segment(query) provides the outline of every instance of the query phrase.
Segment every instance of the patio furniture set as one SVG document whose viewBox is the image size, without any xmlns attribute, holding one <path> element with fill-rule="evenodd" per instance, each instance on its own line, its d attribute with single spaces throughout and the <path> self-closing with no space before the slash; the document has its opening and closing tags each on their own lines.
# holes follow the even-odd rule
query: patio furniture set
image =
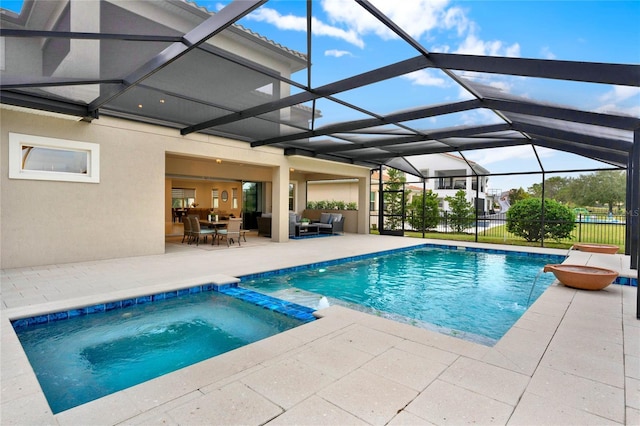
<svg viewBox="0 0 640 426">
<path fill-rule="evenodd" d="M 246 243 L 246 230 L 242 229 L 242 218 L 231 218 L 228 220 L 217 221 L 201 220 L 196 216 L 191 215 L 184 218 L 183 222 L 184 228 L 182 243 L 186 241 L 189 245 L 195 242 L 197 247 L 202 239 L 206 244 L 210 235 L 212 239 L 211 243 L 213 246 L 216 241 L 220 244 L 220 240 L 224 239 L 229 247 L 237 241 L 240 247 L 242 238 Z"/>
<path fill-rule="evenodd" d="M 321 213 L 319 221 L 302 221 L 300 215 L 291 212 L 289 215 L 289 237 L 300 237 L 324 234 L 331 234 L 344 233 L 344 216 L 339 213 Z M 264 213 L 262 216 L 257 218 L 258 230 L 258 235 L 263 236 L 270 237 L 271 233 L 272 217 L 270 213 Z"/>
</svg>

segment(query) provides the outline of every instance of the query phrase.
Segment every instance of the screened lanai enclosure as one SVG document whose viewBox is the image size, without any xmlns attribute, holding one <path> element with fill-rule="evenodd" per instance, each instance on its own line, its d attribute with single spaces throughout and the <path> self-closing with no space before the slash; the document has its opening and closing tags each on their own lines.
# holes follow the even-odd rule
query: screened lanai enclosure
<svg viewBox="0 0 640 426">
<path fill-rule="evenodd" d="M 386 166 L 403 172 L 417 183 L 434 178 L 424 166 L 425 156 L 452 153 L 466 161 L 470 172 L 460 177 L 480 178 L 535 173 L 549 176 L 555 173 L 600 170 L 626 171 L 625 252 L 631 256 L 632 268 L 637 268 L 640 249 L 638 244 L 640 201 L 640 119 L 637 108 L 626 111 L 586 108 L 587 100 L 576 94 L 596 86 L 608 89 L 640 87 L 640 66 L 636 63 L 611 63 L 449 53 L 448 49 L 431 49 L 368 0 L 345 1 L 342 5 L 393 42 L 393 48 L 377 51 L 374 45 L 358 51 L 360 59 L 349 62 L 350 66 L 327 69 L 321 58 L 326 54 L 317 36 L 323 30 L 314 18 L 321 5 L 317 1 L 296 2 L 303 9 L 304 28 L 283 42 L 276 34 L 258 38 L 264 49 L 285 50 L 297 71 L 290 78 L 245 58 L 240 51 L 232 52 L 205 42 L 223 33 L 236 41 L 255 37 L 262 16 L 273 16 L 282 2 L 259 0 L 236 0 L 214 12 L 197 5 L 196 19 L 187 31 L 160 25 L 135 12 L 139 2 L 81 2 L 25 0 L 21 13 L 2 12 L 3 55 L 15 55 L 6 39 L 27 38 L 34 50 L 44 48 L 43 62 L 36 67 L 12 68 L 7 58 L 0 80 L 1 103 L 78 117 L 89 122 L 104 114 L 178 129 L 183 136 L 196 132 L 223 136 L 246 142 L 251 147 L 271 146 L 283 149 L 285 154 L 367 166 L 375 172 Z M 524 147 L 532 152 L 531 168 L 507 170 L 492 175 L 478 158 L 507 157 Z M 69 17 L 75 7 L 100 8 L 99 19 L 72 28 Z M 179 13 L 195 8 L 193 2 L 166 0 L 147 3 Z M 58 66 L 67 54 L 83 55 L 83 67 L 70 69 Z M 544 159 L 550 150 L 567 156 L 561 167 L 549 164 Z M 456 87 L 459 96 L 453 98 L 438 91 L 434 86 Z M 628 49 L 637 49 L 637 40 L 619 40 Z M 426 80 L 439 83 L 432 85 L 414 84 Z M 54 21 L 50 18 L 56 12 L 62 17 Z M 30 50 L 18 53 L 29 57 Z"/>
</svg>

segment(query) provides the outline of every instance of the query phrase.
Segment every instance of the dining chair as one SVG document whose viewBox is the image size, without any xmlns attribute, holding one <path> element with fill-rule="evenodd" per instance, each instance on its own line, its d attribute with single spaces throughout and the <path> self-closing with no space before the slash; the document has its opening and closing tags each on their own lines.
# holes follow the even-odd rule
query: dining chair
<svg viewBox="0 0 640 426">
<path fill-rule="evenodd" d="M 226 228 L 217 230 L 217 234 L 218 246 L 220 243 L 220 239 L 224 238 L 227 243 L 228 248 L 235 238 L 238 242 L 238 246 L 242 245 L 240 240 L 241 232 L 241 227 L 242 219 L 230 218 Z"/>
<path fill-rule="evenodd" d="M 191 233 L 191 221 L 189 220 L 183 220 L 183 226 L 184 228 L 182 242 L 183 244 L 185 240 L 186 239 L 189 244 L 190 244 L 192 236 Z"/>
<path fill-rule="evenodd" d="M 216 229 L 202 229 L 200 225 L 199 218 L 196 216 L 189 216 L 189 220 L 191 224 L 191 234 L 193 239 L 195 239 L 197 247 L 199 244 L 200 238 L 204 238 L 205 244 L 209 235 L 212 235 L 212 240 L 215 240 Z"/>
</svg>

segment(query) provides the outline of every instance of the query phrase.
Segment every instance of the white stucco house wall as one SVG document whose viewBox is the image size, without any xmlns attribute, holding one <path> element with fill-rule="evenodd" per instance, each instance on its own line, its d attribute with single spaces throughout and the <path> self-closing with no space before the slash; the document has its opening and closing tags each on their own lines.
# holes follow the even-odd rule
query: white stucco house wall
<svg viewBox="0 0 640 426">
<path fill-rule="evenodd" d="M 181 135 L 178 129 L 166 125 L 139 122 L 132 117 L 112 111 L 90 121 L 0 102 L 0 265 L 2 269 L 164 253 L 166 230 L 172 223 L 171 202 L 172 181 L 188 179 L 262 182 L 265 191 L 261 208 L 274 214 L 272 241 L 288 242 L 289 184 L 295 184 L 295 211 L 302 211 L 306 204 L 306 181 L 319 178 L 355 179 L 365 200 L 369 191 L 369 169 L 360 166 L 341 164 L 305 157 L 285 156 L 282 149 L 268 146 L 253 148 L 245 141 L 199 133 Z M 134 20 L 137 24 L 136 31 L 172 34 L 184 33 L 210 14 L 205 10 L 183 0 L 167 0 L 148 2 L 109 0 L 99 2 L 76 0 L 35 0 L 18 16 L 1 15 L 3 28 L 46 29 L 53 31 L 66 31 L 116 33 L 128 30 L 127 25 Z M 0 76 L 67 76 L 103 78 L 104 74 L 114 73 L 127 61 L 142 61 L 146 51 L 135 43 L 131 43 L 130 57 L 115 57 L 112 45 L 124 41 L 54 39 L 37 42 L 33 38 L 5 37 L 3 43 L 3 67 Z M 239 27 L 209 39 L 207 43 L 288 77 L 307 66 L 304 56 Z M 24 169 L 21 155 L 33 148 L 89 152 L 85 170 L 44 172 Z M 71 94 L 81 103 L 95 98 L 97 86 L 67 86 L 41 89 L 49 94 L 62 93 Z M 256 83 L 256 91 L 248 97 L 264 96 L 267 90 L 275 97 L 287 96 L 291 90 L 285 83 L 265 89 Z M 358 232 L 368 232 L 368 215 L 364 211 L 358 221 Z M 285 112 L 308 121 L 308 112 L 301 107 Z M 175 73 L 204 73 L 195 63 L 192 69 L 177 68 Z M 216 85 L 215 70 L 207 70 L 212 73 L 211 84 Z M 149 106 L 149 114 L 162 105 Z M 67 179 L 70 174 L 80 178 Z M 121 102 L 133 101 L 124 97 Z"/>
</svg>

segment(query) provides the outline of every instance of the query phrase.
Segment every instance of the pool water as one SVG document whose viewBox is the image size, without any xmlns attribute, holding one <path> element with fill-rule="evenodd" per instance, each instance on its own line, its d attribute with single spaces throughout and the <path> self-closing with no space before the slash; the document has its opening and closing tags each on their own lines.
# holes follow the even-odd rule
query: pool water
<svg viewBox="0 0 640 426">
<path fill-rule="evenodd" d="M 561 260 L 556 256 L 531 256 L 520 254 L 498 254 L 474 251 L 422 248 L 367 259 L 256 279 L 243 280 L 241 286 L 302 304 L 315 303 L 324 295 L 332 303 L 372 312 L 416 325 L 443 331 L 481 343 L 492 345 L 506 333 L 536 299 L 554 280 L 553 274 L 540 274 L 546 263 L 557 263 Z"/>
<path fill-rule="evenodd" d="M 303 321 L 215 292 L 203 292 L 157 302 L 133 306 L 46 324 L 20 328 L 16 331 L 53 412 L 57 413 L 223 353 L 298 326 Z"/>
</svg>

